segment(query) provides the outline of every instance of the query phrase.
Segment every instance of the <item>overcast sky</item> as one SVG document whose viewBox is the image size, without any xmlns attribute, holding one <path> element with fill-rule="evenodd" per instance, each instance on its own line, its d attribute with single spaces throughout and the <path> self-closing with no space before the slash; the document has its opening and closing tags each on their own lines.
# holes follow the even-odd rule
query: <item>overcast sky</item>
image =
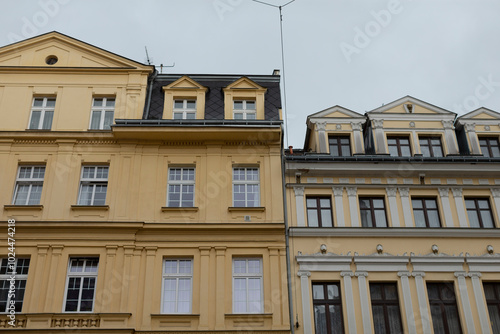
<svg viewBox="0 0 500 334">
<path fill-rule="evenodd" d="M 283 8 L 283 24 L 289 145 L 301 148 L 304 142 L 306 116 L 335 105 L 340 105 L 361 114 L 404 96 L 409 95 L 460 114 L 476 109 L 481 106 L 500 112 L 500 0 L 296 0 Z M 272 74 L 273 69 L 282 69 L 278 8 L 247 0 L 0 0 L 0 46 L 19 40 L 55 30 L 94 45 L 140 62 L 146 62 L 145 45 L 154 64 L 175 65 L 162 73 L 182 73 Z M 262 0 L 273 5 L 283 5 L 291 0 Z"/>
</svg>

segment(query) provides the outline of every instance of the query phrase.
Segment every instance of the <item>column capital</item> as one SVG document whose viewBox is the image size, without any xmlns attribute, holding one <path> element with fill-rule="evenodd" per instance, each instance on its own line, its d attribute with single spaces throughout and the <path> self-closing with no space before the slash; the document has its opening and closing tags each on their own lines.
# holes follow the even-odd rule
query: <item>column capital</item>
<svg viewBox="0 0 500 334">
<path fill-rule="evenodd" d="M 52 250 L 52 254 L 55 255 L 61 255 L 62 253 L 62 249 L 63 251 L 64 247 L 63 245 L 53 245 L 51 246 Z"/>
<path fill-rule="evenodd" d="M 298 273 L 297 271 L 297 276 L 302 278 L 303 277 L 310 277 L 311 275 L 312 274 L 308 271 L 299 271 Z"/>
<path fill-rule="evenodd" d="M 409 187 L 402 187 L 398 188 L 399 192 L 401 197 L 409 197 Z"/>
<path fill-rule="evenodd" d="M 361 131 L 362 125 L 364 123 L 360 122 L 351 122 L 351 126 L 353 131 Z"/>
<path fill-rule="evenodd" d="M 341 277 L 353 277 L 355 274 L 351 271 L 343 271 L 340 273 Z"/>
<path fill-rule="evenodd" d="M 469 272 L 468 275 L 469 277 L 474 278 L 478 278 L 482 277 L 482 274 L 479 272 Z"/>
<path fill-rule="evenodd" d="M 153 246 L 147 246 L 149 247 L 145 247 L 146 251 L 146 256 L 155 256 L 156 252 L 158 248 L 159 247 Z"/>
<path fill-rule="evenodd" d="M 116 254 L 118 247 L 117 245 L 107 245 L 105 246 L 106 248 L 106 253 L 108 256 L 112 256 L 116 255 Z"/>
<path fill-rule="evenodd" d="M 355 274 L 356 277 L 366 277 L 368 276 L 368 272 L 364 271 L 356 271 Z"/>
<path fill-rule="evenodd" d="M 49 247 L 49 245 L 37 245 L 38 254 L 41 255 L 46 255 L 48 251 Z"/>
<path fill-rule="evenodd" d="M 453 195 L 455 198 L 458 197 L 462 197 L 463 193 L 463 192 L 462 188 L 451 188 Z"/>
<path fill-rule="evenodd" d="M 500 188 L 491 188 L 491 191 L 494 198 L 500 198 Z"/>
<path fill-rule="evenodd" d="M 374 129 L 379 129 L 383 128 L 383 120 L 372 120 L 372 122 Z"/>
<path fill-rule="evenodd" d="M 356 196 L 357 194 L 357 187 L 346 187 L 347 192 L 348 196 Z"/>
<path fill-rule="evenodd" d="M 463 125 L 465 126 L 464 127 L 467 132 L 475 132 L 475 129 L 476 123 L 467 123 Z"/>
<path fill-rule="evenodd" d="M 412 272 L 412 276 L 415 277 L 425 277 L 425 272 L 417 271 L 416 272 Z"/>
<path fill-rule="evenodd" d="M 464 278 L 468 276 L 467 272 L 463 271 L 458 271 L 454 273 L 454 276 L 458 278 L 459 277 L 464 277 Z"/>
<path fill-rule="evenodd" d="M 448 197 L 449 195 L 449 188 L 445 187 L 438 187 L 439 196 L 442 197 Z"/>
<path fill-rule="evenodd" d="M 336 196 L 342 196 L 343 194 L 343 188 L 345 187 L 339 186 L 334 186 L 336 187 L 332 187 L 332 189 L 335 197 Z M 500 192 L 500 189 L 499 190 Z"/>
<path fill-rule="evenodd" d="M 316 131 L 325 131 L 326 127 L 326 122 L 317 122 L 316 125 Z"/>
<path fill-rule="evenodd" d="M 225 254 L 226 248 L 228 247 L 222 246 L 220 247 L 214 247 L 216 251 L 216 256 L 224 256 Z"/>
<path fill-rule="evenodd" d="M 409 277 L 413 275 L 408 271 L 400 271 L 397 273 L 398 277 Z"/>
<path fill-rule="evenodd" d="M 388 187 L 386 188 L 387 196 L 390 197 L 396 197 L 397 191 L 396 187 Z"/>
<path fill-rule="evenodd" d="M 453 123 L 455 122 L 452 120 L 442 120 L 443 127 L 446 129 L 448 129 L 453 130 L 454 128 Z"/>
<path fill-rule="evenodd" d="M 296 197 L 297 196 L 303 196 L 304 194 L 304 189 L 306 189 L 302 186 L 297 186 L 293 187 L 293 189 Z"/>
</svg>

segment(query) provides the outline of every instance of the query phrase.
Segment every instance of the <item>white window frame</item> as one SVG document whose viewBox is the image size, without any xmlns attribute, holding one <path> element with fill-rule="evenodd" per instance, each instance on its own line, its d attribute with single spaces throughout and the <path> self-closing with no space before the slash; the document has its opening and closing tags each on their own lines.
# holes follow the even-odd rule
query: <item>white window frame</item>
<svg viewBox="0 0 500 334">
<path fill-rule="evenodd" d="M 193 294 L 193 260 L 188 258 L 167 258 L 163 260 L 162 281 L 162 288 L 161 292 L 162 300 L 162 304 L 161 308 L 163 314 L 192 314 Z M 179 281 L 182 279 L 189 279 L 190 283 L 189 290 L 190 295 L 189 298 L 189 310 L 186 312 L 178 312 L 179 304 Z M 175 312 L 166 312 L 165 307 L 165 282 L 168 280 L 175 280 L 176 288 L 175 293 L 176 293 L 174 302 L 175 304 Z M 177 266 L 177 273 L 166 273 L 166 265 L 167 261 L 175 261 Z M 180 273 L 179 270 L 181 261 L 189 261 L 190 265 L 190 273 Z"/>
<path fill-rule="evenodd" d="M 12 205 L 39 205 L 41 202 L 35 203 L 30 203 L 33 185 L 38 185 L 42 186 L 42 192 L 43 190 L 43 185 L 44 177 L 38 178 L 33 177 L 34 172 L 35 168 L 43 168 L 43 173 L 45 177 L 45 165 L 22 165 L 17 168 L 18 170 L 16 179 L 16 183 L 12 200 Z M 16 203 L 19 187 L 21 185 L 29 185 L 28 194 L 25 203 Z M 31 169 L 30 173 L 30 177 L 26 178 L 20 177 L 21 169 L 23 168 L 29 168 Z"/>
<path fill-rule="evenodd" d="M 94 97 L 92 100 L 91 116 L 90 118 L 89 129 L 92 130 L 110 130 L 110 128 L 104 128 L 104 124 L 106 112 L 112 112 L 113 116 L 113 120 L 112 120 L 111 124 L 113 124 L 116 99 L 115 97 Z M 94 116 L 94 112 L 100 112 L 99 120 L 99 124 L 98 128 L 92 128 L 92 123 Z M 101 100 L 102 98 L 102 106 L 95 106 L 94 104 L 96 99 Z M 109 106 L 107 105 L 110 100 L 114 101 L 113 102 L 113 106 Z"/>
<path fill-rule="evenodd" d="M 234 168 L 233 166 L 232 184 L 233 182 L 232 201 L 233 207 L 236 207 L 235 202 L 235 185 L 245 185 L 245 206 L 237 206 L 240 207 L 260 207 L 260 171 L 259 167 L 240 167 L 236 166 Z M 248 194 L 248 185 L 257 185 L 257 200 L 255 201 L 255 205 L 249 205 Z M 235 169 L 245 169 L 245 180 L 235 180 Z M 247 180 L 248 174 L 247 175 L 249 169 L 257 170 L 258 180 Z"/>
<path fill-rule="evenodd" d="M 81 174 L 79 191 L 78 200 L 78 205 L 105 205 L 106 197 L 105 199 L 103 204 L 95 204 L 95 200 L 96 186 L 99 185 L 106 185 L 106 195 L 107 197 L 107 190 L 109 174 L 109 166 L 99 165 L 84 165 L 81 169 Z M 90 204 L 82 204 L 82 189 L 84 185 L 89 185 L 93 186 L 92 189 L 92 195 Z M 107 173 L 108 177 L 104 178 L 97 178 L 96 175 L 98 168 L 103 168 L 103 167 L 107 168 Z M 94 178 L 83 178 L 85 168 L 94 168 Z"/>
<path fill-rule="evenodd" d="M 94 309 L 96 300 L 97 281 L 99 268 L 99 257 L 70 257 L 68 262 L 67 275 L 63 305 L 63 313 L 92 313 Z M 66 307 L 68 290 L 70 278 L 80 278 L 80 284 L 77 311 L 66 311 Z M 93 297 L 92 310 L 88 311 L 81 311 L 82 298 L 83 282 L 84 278 L 95 278 Z M 79 272 L 71 272 L 72 264 L 73 260 L 83 260 L 84 262 L 83 271 Z M 95 272 L 84 272 L 87 267 L 87 261 L 97 261 L 97 267 Z"/>
<path fill-rule="evenodd" d="M 32 101 L 32 103 L 29 122 L 28 123 L 28 129 L 35 130 L 51 130 L 55 109 L 56 97 L 52 97 L 48 96 L 50 97 L 34 97 Z M 30 127 L 33 114 L 34 111 L 39 111 L 41 112 L 40 119 L 37 126 L 33 128 Z M 52 112 L 52 118 L 51 123 L 49 128 L 43 128 L 44 120 L 47 112 Z M 36 100 L 39 100 L 42 99 L 42 106 L 36 106 L 34 105 Z M 47 106 L 47 102 L 49 99 L 54 101 L 54 106 Z"/>
<path fill-rule="evenodd" d="M 232 284 L 233 282 L 232 291 L 233 296 L 232 299 L 232 305 L 233 313 L 238 313 L 242 314 L 251 313 L 255 313 L 257 314 L 264 313 L 263 282 L 263 267 L 262 258 L 253 257 L 249 258 L 243 258 L 237 257 L 232 259 Z M 249 291 L 248 283 L 249 279 L 255 279 L 258 278 L 260 282 L 259 309 L 254 311 L 250 310 Z M 236 280 L 240 280 L 245 278 L 245 286 L 246 298 L 245 296 L 246 307 L 245 311 L 241 312 L 236 312 L 235 304 L 236 302 L 236 294 L 235 292 Z M 259 261 L 259 273 L 248 273 L 248 262 L 251 261 L 255 261 L 255 260 Z M 245 273 L 235 273 L 235 261 L 245 261 L 246 268 Z"/>
<path fill-rule="evenodd" d="M 167 197 L 167 204 L 166 202 L 167 207 L 194 207 L 195 193 L 195 185 L 196 171 L 195 167 L 170 167 L 168 173 Z M 172 206 L 170 202 L 170 197 L 172 193 L 170 190 L 170 186 L 174 186 L 179 184 L 180 188 L 179 206 Z M 183 189 L 188 186 L 192 186 L 193 188 L 192 194 L 193 198 L 191 206 L 182 206 L 183 200 Z M 181 169 L 181 180 L 171 180 L 171 174 L 173 170 L 178 170 Z M 189 170 L 193 170 L 193 180 L 186 179 L 188 180 L 183 179 L 184 175 L 185 176 L 184 172 Z"/>
<path fill-rule="evenodd" d="M 244 117 L 241 119 L 245 120 L 249 119 L 250 120 L 255 120 L 257 116 L 256 113 L 256 101 L 254 100 L 248 100 L 237 99 L 233 100 L 233 119 L 238 119 L 234 116 L 237 114 L 240 114 Z M 235 106 L 235 102 L 242 102 L 242 109 L 236 109 Z M 254 109 L 247 109 L 247 102 L 252 102 L 254 106 Z M 248 115 L 253 115 L 253 118 L 248 118 Z"/>
<path fill-rule="evenodd" d="M 0 258 L 2 268 L 6 268 L 6 274 L 0 274 L 0 281 L 6 281 L 7 286 L 10 286 L 10 282 L 9 279 L 11 278 L 12 272 L 16 273 L 15 277 L 16 285 L 15 297 L 11 299 L 17 302 L 21 302 L 21 312 L 22 310 L 22 306 L 24 303 L 24 298 L 26 290 L 26 285 L 28 273 L 23 274 L 23 273 L 17 271 L 18 267 L 18 262 L 21 260 L 28 260 L 28 269 L 29 271 L 30 258 L 16 258 L 13 264 L 14 267 L 11 267 L 11 263 L 8 262 L 8 258 Z M 22 299 L 19 298 L 19 291 L 18 282 L 23 281 L 25 285 L 24 290 L 24 294 Z M 0 313 L 8 313 L 8 309 L 11 298 L 7 293 L 6 307 L 4 310 L 0 310 Z"/>
<path fill-rule="evenodd" d="M 172 118 L 176 120 L 175 115 L 178 114 L 182 114 L 182 117 L 179 119 L 184 119 L 182 120 L 188 119 L 187 116 L 188 113 L 194 113 L 194 118 L 192 119 L 196 119 L 197 103 L 196 99 L 182 99 L 178 98 L 180 99 L 174 99 L 173 104 L 173 111 Z M 176 102 L 180 102 L 181 100 L 183 104 L 183 108 L 176 108 L 175 106 Z M 192 108 L 188 108 L 187 105 L 188 102 L 194 102 L 196 107 Z"/>
</svg>

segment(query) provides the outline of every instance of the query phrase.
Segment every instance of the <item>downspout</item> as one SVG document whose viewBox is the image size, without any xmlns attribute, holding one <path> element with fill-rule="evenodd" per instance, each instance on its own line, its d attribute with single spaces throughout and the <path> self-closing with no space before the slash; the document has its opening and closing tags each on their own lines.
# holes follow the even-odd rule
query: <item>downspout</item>
<svg viewBox="0 0 500 334">
<path fill-rule="evenodd" d="M 294 334 L 295 330 L 293 311 L 292 289 L 291 272 L 290 254 L 289 243 L 289 229 L 288 225 L 287 202 L 287 198 L 285 182 L 285 154 L 283 142 L 283 137 L 282 140 L 281 148 L 282 172 L 282 180 L 283 202 L 284 216 L 285 234 L 285 238 L 287 273 L 288 298 L 289 306 L 289 312 L 290 326 L 291 334 Z"/>
<path fill-rule="evenodd" d="M 144 119 L 148 119 L 151 101 L 152 90 L 154 81 L 156 78 L 158 73 L 155 68 L 154 71 L 150 77 L 150 83 L 149 87 L 147 100 L 146 107 L 144 115 Z"/>
</svg>

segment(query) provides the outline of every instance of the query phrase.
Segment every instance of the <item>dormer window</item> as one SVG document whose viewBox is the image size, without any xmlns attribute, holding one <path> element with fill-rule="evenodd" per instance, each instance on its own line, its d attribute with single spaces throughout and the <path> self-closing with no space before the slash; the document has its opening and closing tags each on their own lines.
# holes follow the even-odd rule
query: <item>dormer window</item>
<svg viewBox="0 0 500 334">
<path fill-rule="evenodd" d="M 235 100 L 233 104 L 233 118 L 236 119 L 255 120 L 256 118 L 256 106 L 255 101 L 247 100 Z"/>
<path fill-rule="evenodd" d="M 186 99 L 176 99 L 175 101 L 174 99 L 173 115 L 173 119 L 196 119 L 196 100 Z"/>
<path fill-rule="evenodd" d="M 420 138 L 419 136 L 419 141 L 421 152 L 423 157 L 444 157 L 443 152 L 441 140 L 439 137 L 433 137 L 421 136 Z"/>
</svg>

